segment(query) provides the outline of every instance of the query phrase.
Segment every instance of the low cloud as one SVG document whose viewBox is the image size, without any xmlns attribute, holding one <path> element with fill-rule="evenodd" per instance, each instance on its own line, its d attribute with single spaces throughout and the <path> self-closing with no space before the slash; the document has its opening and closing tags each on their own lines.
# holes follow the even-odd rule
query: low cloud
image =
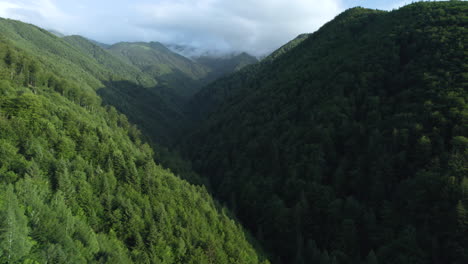
<svg viewBox="0 0 468 264">
<path fill-rule="evenodd" d="M 155 3 L 143 4 L 136 6 L 136 12 L 140 14 L 136 26 L 167 38 L 163 41 L 189 45 L 201 48 L 206 47 L 217 50 L 226 51 L 246 51 L 256 55 L 260 55 L 271 51 L 301 33 L 312 32 L 339 13 L 342 9 L 338 1 L 302 0 L 239 0 L 235 1 L 205 0 L 192 1 L 186 0 L 165 0 Z"/>
</svg>

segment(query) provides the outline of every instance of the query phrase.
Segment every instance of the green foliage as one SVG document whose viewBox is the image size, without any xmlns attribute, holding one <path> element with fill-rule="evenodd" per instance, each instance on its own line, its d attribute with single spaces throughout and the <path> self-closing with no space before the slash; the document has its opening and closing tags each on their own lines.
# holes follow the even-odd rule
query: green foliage
<svg viewBox="0 0 468 264">
<path fill-rule="evenodd" d="M 59 38 L 42 29 L 13 20 L 0 19 L 0 183 L 0 263 L 269 263 L 249 242 L 251 238 L 210 196 L 206 188 L 189 184 L 154 162 L 154 158 L 192 182 L 202 183 L 230 208 L 272 256 L 275 263 L 465 263 L 468 258 L 468 181 L 467 72 L 465 44 L 467 3 L 455 2 L 418 3 L 390 12 L 354 8 L 342 13 L 315 33 L 301 35 L 257 64 L 243 67 L 255 60 L 246 54 L 227 58 L 198 58 L 196 62 L 173 53 L 159 43 L 121 43 L 108 47 L 77 36 Z M 166 146 L 179 145 L 192 161 L 188 162 L 160 144 Z M 205 83 L 231 71 L 237 71 L 212 83 L 188 100 Z M 145 143 L 139 130 L 130 123 L 137 123 L 154 149 Z M 189 134 L 184 128 L 197 128 Z M 191 163 L 202 176 L 192 171 Z"/>
<path fill-rule="evenodd" d="M 279 57 L 293 49 L 300 44 L 310 36 L 312 34 L 301 34 L 294 39 L 284 45 L 262 60 L 264 62 L 271 62 L 278 58 Z"/>
<path fill-rule="evenodd" d="M 15 263 L 22 259 L 30 251 L 32 244 L 28 236 L 27 218 L 24 214 L 24 210 L 18 202 L 18 200 L 13 190 L 13 185 L 8 185 L 5 190 L 3 190 L 4 195 L 2 200 L 0 200 L 0 242 L 0 258 L 3 263 Z"/>
<path fill-rule="evenodd" d="M 171 51 L 160 43 L 156 42 L 144 43 L 140 42 L 132 43 L 126 43 L 122 42 L 109 47 L 108 51 L 118 57 L 130 64 L 135 66 L 145 73 L 151 76 L 159 81 L 160 89 L 166 89 L 174 92 L 178 95 L 184 97 L 190 96 L 198 90 L 202 84 L 199 80 L 204 78 L 210 70 L 205 67 Z"/>
<path fill-rule="evenodd" d="M 180 105 L 185 101 L 181 95 L 176 93 L 174 88 L 162 86 L 161 82 L 120 57 L 112 54 L 91 41 L 78 36 L 59 38 L 40 28 L 13 20 L 5 19 L 0 19 L 0 32 L 2 36 L 1 40 L 7 41 L 11 45 L 3 45 L 0 52 L 2 63 L 0 70 L 0 95 L 7 95 L 22 88 L 25 92 L 37 92 L 37 87 L 46 86 L 56 91 L 71 100 L 78 103 L 87 108 L 94 108 L 101 103 L 101 99 L 93 94 L 97 90 L 104 104 L 115 106 L 119 111 L 124 113 L 132 123 L 137 124 L 144 133 L 146 141 L 156 148 L 155 159 L 166 167 L 172 167 L 173 171 L 194 182 L 202 182 L 197 175 L 192 172 L 190 165 L 180 159 L 176 153 L 168 151 L 158 145 L 167 147 L 173 144 L 181 133 L 183 125 L 187 120 Z M 20 48 L 37 58 L 31 65 L 29 57 L 18 52 L 15 48 Z M 38 72 L 34 63 L 43 65 Z M 42 68 L 50 70 L 46 73 L 41 73 Z"/>
<path fill-rule="evenodd" d="M 21 37 L 0 41 L 0 193 L 0 262 L 5 263 L 198 263 L 202 259 L 209 263 L 261 263 L 264 259 L 249 242 L 248 236 L 229 214 L 212 200 L 205 188 L 192 185 L 180 179 L 154 162 L 152 149 L 141 140 L 139 131 L 112 107 L 102 107 L 100 99 L 93 89 L 93 80 L 98 80 L 93 69 L 85 69 L 91 58 L 75 50 L 66 48 L 67 44 L 40 29 L 14 21 L 2 21 L 0 29 L 14 36 L 13 31 L 21 32 Z M 45 56 L 50 49 L 65 48 L 58 55 Z M 75 58 L 83 62 L 82 69 L 77 66 Z M 34 56 L 27 50 L 39 50 Z M 63 66 L 60 70 L 49 65 Z M 81 73 L 73 75 L 78 68 Z M 53 46 L 44 47 L 48 42 Z"/>
<path fill-rule="evenodd" d="M 185 141 L 184 147 L 197 172 L 208 177 L 215 196 L 233 208 L 242 223 L 258 236 L 277 263 L 303 262 L 334 263 L 430 263 L 465 263 L 467 259 L 466 207 L 467 143 L 467 73 L 465 38 L 468 7 L 467 2 L 425 2 L 413 4 L 391 12 L 354 8 L 342 13 L 315 33 L 293 42 L 259 64 L 247 67 L 232 75 L 218 80 L 206 87 L 191 100 L 188 111 L 194 113 L 196 129 Z M 310 249 L 321 254 L 309 254 L 301 249 L 313 240 L 317 246 Z"/>
<path fill-rule="evenodd" d="M 69 36 L 62 38 L 67 42 L 75 48 L 79 50 L 82 54 L 86 54 L 96 60 L 98 64 L 104 66 L 106 69 L 111 70 L 114 75 L 119 76 L 127 80 L 142 84 L 143 86 L 150 87 L 155 86 L 157 82 L 153 77 L 148 75 L 144 73 L 138 68 L 129 63 L 125 63 L 125 61 L 118 58 L 109 53 L 109 52 L 96 44 L 80 36 L 73 35 L 75 36 Z"/>
</svg>

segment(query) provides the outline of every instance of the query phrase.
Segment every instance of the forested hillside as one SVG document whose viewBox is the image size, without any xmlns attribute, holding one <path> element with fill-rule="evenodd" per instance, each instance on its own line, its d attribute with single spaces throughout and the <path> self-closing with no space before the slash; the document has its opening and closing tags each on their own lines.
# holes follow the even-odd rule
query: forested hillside
<svg viewBox="0 0 468 264">
<path fill-rule="evenodd" d="M 257 63 L 255 58 L 245 53 L 223 57 L 203 56 L 187 58 L 173 52 L 158 42 L 124 42 L 108 46 L 77 36 L 58 36 L 37 27 L 14 20 L 0 18 L 0 263 L 244 263 L 303 264 L 337 264 L 468 263 L 468 59 L 466 47 L 468 3 L 460 1 L 415 3 L 390 12 L 357 8 L 347 10 L 312 34 L 302 34 Z M 182 160 L 176 152 L 181 151 L 186 159 Z"/>
<path fill-rule="evenodd" d="M 161 43 L 155 42 L 146 43 L 142 42 L 129 43 L 121 42 L 108 47 L 108 51 L 140 69 L 145 73 L 160 81 L 159 85 L 161 89 L 173 90 L 180 97 L 187 98 L 198 92 L 201 87 L 220 77 L 234 72 L 248 65 L 256 63 L 258 60 L 254 57 L 246 53 L 241 53 L 237 55 L 223 55 L 202 56 L 187 58 L 172 51 Z"/>
<path fill-rule="evenodd" d="M 99 44 L 79 36 L 69 36 L 61 38 L 81 53 L 93 59 L 94 63 L 112 73 L 111 78 L 107 78 L 98 92 L 105 104 L 113 106 L 128 117 L 131 122 L 138 125 L 148 140 L 154 145 L 169 147 L 183 135 L 183 129 L 190 121 L 184 110 L 188 98 L 195 93 L 205 84 L 222 76 L 238 70 L 245 66 L 256 62 L 255 58 L 245 53 L 231 57 L 213 57 L 207 58 L 200 63 L 172 52 L 162 44 L 155 42 L 119 43 L 109 46 Z M 158 159 L 164 163 L 172 162 L 178 160 L 177 155 L 169 154 L 169 150 L 164 154 L 158 155 Z M 178 170 L 179 164 L 174 167 L 173 169 Z M 95 71 L 90 72 L 95 75 Z"/>
<path fill-rule="evenodd" d="M 182 145 L 197 171 L 209 178 L 215 197 L 227 203 L 243 223 L 271 253 L 273 263 L 460 263 L 468 263 L 468 123 L 467 94 L 468 74 L 466 42 L 468 3 L 459 1 L 416 3 L 391 12 L 355 8 L 346 11 L 314 33 L 289 44 L 259 64 L 245 68 L 237 73 L 216 81 L 205 88 L 192 99 L 189 112 L 194 113 L 196 128 Z"/>
<path fill-rule="evenodd" d="M 95 90 L 116 79 L 132 82 L 104 67 L 105 63 L 99 62 L 53 35 L 37 27 L 10 20 L 2 20 L 0 26 L 0 154 L 0 263 L 243 263 L 268 263 L 249 243 L 248 235 L 229 217 L 229 213 L 216 204 L 203 187 L 190 185 L 153 162 L 153 150 L 141 140 L 140 132 L 112 107 L 103 107 Z M 129 76 L 137 77 L 129 70 Z"/>
<path fill-rule="evenodd" d="M 117 43 L 108 48 L 111 53 L 122 58 L 131 64 L 139 68 L 146 73 L 161 81 L 160 85 L 166 88 L 175 90 L 178 95 L 185 97 L 189 96 L 198 91 L 201 85 L 200 80 L 208 74 L 209 69 L 178 54 L 174 53 L 160 43 L 156 42 L 144 43 L 140 41 L 135 43 Z"/>
<path fill-rule="evenodd" d="M 83 37 L 76 35 L 71 36 L 66 36 L 61 38 L 71 45 L 83 54 L 85 54 L 94 59 L 97 63 L 113 73 L 113 74 L 124 77 L 127 80 L 133 81 L 146 87 L 154 87 L 157 83 L 157 79 L 150 75 L 144 73 L 137 67 L 115 56 L 113 56 L 107 51 L 97 44 Z"/>
<path fill-rule="evenodd" d="M 219 78 L 232 73 L 236 72 L 249 65 L 254 64 L 258 62 L 257 58 L 254 57 L 244 52 L 236 55 L 215 56 L 211 55 L 198 56 L 192 58 L 198 63 L 207 67 L 211 70 L 207 77 L 205 77 L 206 82 L 213 81 Z"/>
</svg>

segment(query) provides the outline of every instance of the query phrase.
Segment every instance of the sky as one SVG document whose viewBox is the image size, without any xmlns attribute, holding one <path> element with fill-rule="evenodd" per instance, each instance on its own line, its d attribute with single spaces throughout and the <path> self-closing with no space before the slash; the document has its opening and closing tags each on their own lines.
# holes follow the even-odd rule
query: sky
<svg viewBox="0 0 468 264">
<path fill-rule="evenodd" d="M 121 41 L 157 41 L 170 44 L 186 45 L 201 51 L 209 51 L 224 53 L 245 51 L 256 56 L 262 56 L 276 49 L 301 33 L 311 33 L 343 11 L 354 6 L 359 6 L 376 9 L 391 10 L 411 2 L 411 0 L 0 0 L 0 17 L 15 19 L 34 24 L 47 29 L 52 29 L 68 35 L 77 34 L 109 45 Z"/>
</svg>

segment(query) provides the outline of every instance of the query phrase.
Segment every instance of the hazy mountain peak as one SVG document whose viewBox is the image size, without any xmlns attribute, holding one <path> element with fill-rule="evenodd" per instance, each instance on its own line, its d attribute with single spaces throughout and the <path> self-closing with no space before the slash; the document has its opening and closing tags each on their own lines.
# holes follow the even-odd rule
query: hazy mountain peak
<svg viewBox="0 0 468 264">
<path fill-rule="evenodd" d="M 61 38 L 66 36 L 66 35 L 56 30 L 51 29 L 47 31 L 49 31 L 49 32 L 56 36 Z"/>
</svg>

